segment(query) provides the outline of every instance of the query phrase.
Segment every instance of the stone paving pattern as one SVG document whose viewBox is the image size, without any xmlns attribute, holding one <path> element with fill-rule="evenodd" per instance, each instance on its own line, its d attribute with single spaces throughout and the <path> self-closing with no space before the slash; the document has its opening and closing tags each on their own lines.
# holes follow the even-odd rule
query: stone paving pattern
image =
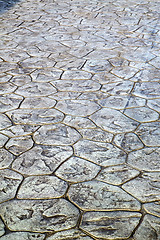
<svg viewBox="0 0 160 240">
<path fill-rule="evenodd" d="M 160 240 L 160 90 L 159 74 L 160 64 L 160 58 L 159 51 L 160 47 L 159 36 L 160 31 L 159 14 L 160 5 L 158 0 L 90 0 L 24 0 L 17 3 L 12 8 L 0 14 L 0 194 L 0 240 L 126 240 Z M 0 6 L 5 5 L 2 1 Z"/>
</svg>

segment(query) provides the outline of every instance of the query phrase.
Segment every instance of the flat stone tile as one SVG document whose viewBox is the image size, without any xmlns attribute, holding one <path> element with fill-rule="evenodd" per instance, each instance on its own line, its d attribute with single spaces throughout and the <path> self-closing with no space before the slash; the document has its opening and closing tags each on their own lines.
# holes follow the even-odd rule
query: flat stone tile
<svg viewBox="0 0 160 240">
<path fill-rule="evenodd" d="M 7 112 L 7 115 L 12 119 L 15 124 L 23 124 L 40 125 L 57 123 L 62 121 L 64 117 L 64 114 L 61 112 L 55 109 L 17 109 L 15 110 L 14 110 Z"/>
<path fill-rule="evenodd" d="M 147 104 L 150 108 L 159 112 L 160 112 L 160 99 L 155 99 L 153 100 L 148 100 Z"/>
<path fill-rule="evenodd" d="M 73 80 L 84 79 L 86 80 L 91 78 L 92 76 L 92 74 L 88 72 L 82 71 L 82 70 L 80 71 L 76 70 L 78 71 L 74 71 L 68 70 L 64 72 L 62 76 L 62 79 L 69 80 Z"/>
<path fill-rule="evenodd" d="M 18 108 L 20 104 L 23 99 L 24 98 L 15 94 L 11 94 L 3 95 L 4 94 L 0 95 L 0 111 L 1 113 L 14 109 Z"/>
<path fill-rule="evenodd" d="M 160 98 L 160 83 L 158 82 L 139 82 L 141 83 L 136 83 L 133 91 L 133 94 L 139 97 L 146 98 L 144 99 L 149 99 Z"/>
<path fill-rule="evenodd" d="M 123 134 L 117 134 L 114 139 L 114 143 L 119 147 L 123 149 L 128 152 L 135 150 L 137 150 L 143 148 L 144 145 L 143 144 L 137 136 L 136 134 L 132 133 L 125 133 Z"/>
<path fill-rule="evenodd" d="M 93 73 L 98 73 L 104 71 L 108 71 L 108 72 L 112 69 L 112 65 L 106 60 L 99 59 L 101 60 L 93 59 L 93 61 L 90 53 L 91 60 L 90 58 L 86 63 L 83 68 L 83 70 Z M 98 54 L 97 55 L 98 57 Z"/>
<path fill-rule="evenodd" d="M 54 66 L 56 63 L 54 59 L 45 58 L 35 57 L 32 57 L 28 58 L 22 61 L 20 61 L 20 65 L 24 68 L 39 68 L 37 69 L 42 68 L 54 67 Z"/>
<path fill-rule="evenodd" d="M 11 83 L 5 82 L 4 83 L 0 83 L 0 94 L 4 94 L 13 93 L 16 89 L 17 87 Z"/>
<path fill-rule="evenodd" d="M 2 221 L 1 219 L 0 221 L 0 238 L 5 232 L 5 226 Z"/>
<path fill-rule="evenodd" d="M 63 100 L 61 99 L 66 100 L 77 99 L 78 95 L 79 97 L 81 93 L 79 92 L 72 92 L 58 91 L 59 92 L 49 95 L 49 98 L 57 100 Z"/>
<path fill-rule="evenodd" d="M 77 208 L 69 202 L 64 199 L 53 199 L 51 200 L 14 200 L 1 204 L 1 208 L 0 213 L 5 223 L 7 223 L 9 229 L 13 231 L 25 231 L 42 232 L 40 233 L 47 232 L 65 230 L 74 227 L 76 224 L 79 216 L 79 212 Z"/>
<path fill-rule="evenodd" d="M 142 70 L 131 79 L 132 80 L 136 82 L 148 82 L 159 81 L 159 70 L 154 68 L 155 67 L 149 67 L 148 65 L 147 69 L 144 69 Z"/>
<path fill-rule="evenodd" d="M 71 158 L 63 163 L 58 169 L 55 173 L 55 175 L 65 180 L 65 181 L 74 182 L 78 182 L 90 180 L 94 178 L 100 170 L 101 168 L 95 164 L 92 163 L 83 159 L 76 157 L 71 157 Z"/>
<path fill-rule="evenodd" d="M 160 227 L 159 229 L 160 223 L 160 218 L 158 218 L 154 216 L 148 215 L 148 214 L 144 217 L 143 221 L 139 227 L 136 231 L 134 235 L 134 238 L 135 240 L 139 240 L 143 239 L 144 236 L 149 239 L 153 239 L 153 240 L 157 238 L 158 240 L 160 233 Z"/>
<path fill-rule="evenodd" d="M 11 76 L 3 74 L 1 75 L 0 76 L 0 83 L 5 83 L 9 82 L 9 81 L 11 78 Z"/>
<path fill-rule="evenodd" d="M 160 217 L 160 201 L 156 201 L 158 202 L 155 202 L 151 203 L 153 202 L 149 203 L 143 204 L 143 208 L 144 208 L 146 212 L 157 217 Z"/>
<path fill-rule="evenodd" d="M 31 77 L 28 75 L 21 75 L 19 76 L 13 76 L 11 80 L 9 81 L 12 83 L 19 87 L 20 87 L 26 84 L 31 83 Z"/>
<path fill-rule="evenodd" d="M 128 194 L 120 188 L 103 182 L 97 181 L 88 181 L 90 182 L 86 182 L 74 184 L 69 188 L 68 195 L 71 201 L 84 210 L 88 210 L 92 211 L 93 210 L 98 211 L 98 210 L 102 211 L 115 210 L 132 210 L 136 211 L 140 210 L 140 204 L 135 198 Z"/>
<path fill-rule="evenodd" d="M 119 82 L 107 83 L 103 85 L 101 91 L 106 93 L 118 96 L 121 95 L 119 96 L 128 95 L 130 93 L 133 87 L 133 82 L 129 81 L 124 81 L 120 80 Z"/>
<path fill-rule="evenodd" d="M 127 117 L 117 110 L 104 108 L 91 115 L 90 118 L 95 124 L 103 129 L 112 133 L 119 133 L 128 132 L 132 131 L 136 129 L 139 123 Z"/>
<path fill-rule="evenodd" d="M 74 143 L 78 141 L 81 137 L 81 136 L 75 129 L 70 127 L 63 124 L 56 124 L 54 125 L 46 126 L 42 126 L 34 135 L 34 139 L 37 144 L 52 145 L 69 145 Z"/>
<path fill-rule="evenodd" d="M 4 169 L 10 166 L 11 163 L 13 162 L 14 158 L 12 154 L 6 150 L 2 148 L 0 150 L 0 169 Z"/>
<path fill-rule="evenodd" d="M 84 117 L 69 116 L 67 115 L 63 121 L 64 124 L 65 122 L 65 124 L 78 129 L 94 128 L 97 126 L 89 119 Z"/>
<path fill-rule="evenodd" d="M 160 172 L 152 172 L 148 173 L 143 173 L 142 176 L 137 177 L 137 178 L 132 180 L 127 183 L 126 183 L 121 187 L 124 189 L 133 196 L 143 202 L 149 202 L 159 200 L 160 196 L 159 187 L 160 189 L 159 177 L 160 179 Z"/>
<path fill-rule="evenodd" d="M 30 150 L 16 158 L 12 166 L 12 168 L 19 172 L 23 174 L 30 175 L 39 175 L 50 174 L 64 161 L 68 158 L 72 156 L 73 152 L 72 148 L 69 146 L 47 146 L 39 145 L 41 146 L 36 146 Z"/>
<path fill-rule="evenodd" d="M 89 233 L 93 236 L 102 239 L 110 238 L 111 239 L 128 239 L 134 229 L 138 224 L 141 216 L 141 214 L 136 212 L 127 212 L 123 211 L 121 212 L 117 211 L 119 212 L 88 212 L 84 213 L 80 227 L 80 228 Z"/>
<path fill-rule="evenodd" d="M 56 100 L 46 97 L 38 97 L 32 98 L 34 97 L 27 97 L 29 98 L 25 98 L 20 107 L 20 108 L 27 109 L 46 109 L 53 108 L 56 104 Z"/>
<path fill-rule="evenodd" d="M 50 240 L 64 240 L 69 239 L 84 240 L 90 240 L 94 239 L 90 237 L 86 235 L 86 234 L 79 230 L 73 229 L 65 231 L 61 232 L 58 232 L 53 235 L 52 235 L 49 237 L 45 239 Z"/>
<path fill-rule="evenodd" d="M 124 67 L 119 66 L 121 67 L 116 67 L 111 70 L 111 73 L 121 78 L 126 80 L 132 78 L 137 72 L 138 74 L 138 70 L 129 66 L 122 66 Z"/>
<path fill-rule="evenodd" d="M 100 172 L 96 178 L 97 180 L 105 182 L 109 184 L 118 185 L 120 185 L 134 178 L 139 175 L 140 172 L 139 171 L 132 168 L 124 164 L 123 165 L 115 166 L 108 167 L 104 169 Z"/>
<path fill-rule="evenodd" d="M 10 233 L 1 237 L 1 240 L 23 240 L 21 239 L 26 240 L 43 240 L 45 239 L 45 235 L 40 233 L 36 233 L 22 232 L 16 232 L 14 233 Z"/>
<path fill-rule="evenodd" d="M 18 188 L 23 179 L 22 175 L 18 174 L 18 173 L 8 169 L 2 169 L 4 170 L 0 170 L 0 203 L 14 198 L 16 194 Z"/>
<path fill-rule="evenodd" d="M 88 140 L 100 142 L 111 142 L 113 137 L 113 134 L 103 130 L 97 128 L 95 129 L 83 129 L 85 128 L 81 129 L 78 131 L 82 134 L 83 138 Z"/>
<path fill-rule="evenodd" d="M 0 63 L 0 71 L 1 73 L 14 69 L 16 69 L 18 65 L 14 63 L 4 62 L 4 61 Z"/>
<path fill-rule="evenodd" d="M 49 82 L 55 80 L 60 79 L 61 74 L 62 76 L 63 71 L 60 69 L 55 68 L 47 69 L 41 68 L 43 69 L 37 69 L 30 74 L 32 78 L 33 81 L 36 82 Z"/>
<path fill-rule="evenodd" d="M 1 149 L 8 140 L 8 137 L 0 133 L 0 147 Z"/>
<path fill-rule="evenodd" d="M 84 117 L 88 116 L 92 114 L 101 108 L 100 107 L 100 106 L 94 102 L 85 100 L 67 100 L 63 101 L 59 101 L 56 106 L 56 108 L 63 112 L 63 113 L 75 116 L 79 116 Z"/>
<path fill-rule="evenodd" d="M 132 166 L 141 170 L 148 171 L 159 171 L 160 169 L 160 165 L 158 160 L 160 155 L 160 149 L 158 148 L 146 148 L 139 150 L 129 153 L 128 157 L 128 161 L 127 162 Z"/>
<path fill-rule="evenodd" d="M 36 131 L 39 127 L 40 126 L 25 125 L 21 124 L 23 125 L 14 125 L 10 127 L 7 128 L 7 129 L 0 131 L 4 134 L 11 138 L 13 137 L 17 137 L 30 135 Z"/>
<path fill-rule="evenodd" d="M 77 99 L 87 100 L 91 100 L 95 101 L 107 98 L 109 95 L 100 91 L 99 89 L 98 91 L 94 92 L 85 92 L 80 94 Z"/>
<path fill-rule="evenodd" d="M 109 143 L 93 142 L 94 141 L 85 140 L 81 140 L 74 144 L 75 155 L 82 158 L 89 160 L 101 166 L 106 166 L 117 165 L 125 162 L 126 158 L 126 154 L 120 149 Z"/>
<path fill-rule="evenodd" d="M 67 189 L 67 183 L 60 179 L 54 176 L 33 176 L 25 178 L 18 192 L 17 197 L 19 199 L 49 199 L 62 197 L 65 193 Z"/>
<path fill-rule="evenodd" d="M 160 127 L 160 123 L 158 120 L 157 122 L 145 123 L 141 124 L 136 131 L 137 134 L 141 139 L 146 146 L 160 146 L 160 136 L 159 131 Z"/>
</svg>

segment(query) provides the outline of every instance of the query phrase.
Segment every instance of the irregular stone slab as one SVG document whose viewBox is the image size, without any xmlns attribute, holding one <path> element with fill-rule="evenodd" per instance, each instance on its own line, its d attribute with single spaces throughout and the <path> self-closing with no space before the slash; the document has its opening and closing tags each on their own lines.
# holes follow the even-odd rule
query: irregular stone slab
<svg viewBox="0 0 160 240">
<path fill-rule="evenodd" d="M 20 87 L 31 82 L 31 77 L 27 75 L 19 75 L 21 76 L 17 76 L 11 77 L 13 78 L 9 81 L 12 83 L 19 87 Z"/>
<path fill-rule="evenodd" d="M 148 99 L 156 98 L 160 98 L 160 83 L 158 82 L 138 82 L 140 83 L 136 83 L 133 91 L 133 94 L 140 97 Z"/>
<path fill-rule="evenodd" d="M 83 240 L 92 240 L 92 238 L 91 238 L 81 231 L 76 229 L 73 229 L 65 231 L 55 233 L 55 234 L 45 239 L 48 240 L 64 240 L 68 239 Z"/>
<path fill-rule="evenodd" d="M 151 59 L 155 57 L 150 51 L 142 51 L 145 49 L 141 48 L 139 48 L 134 51 L 126 51 L 121 54 L 122 57 L 130 61 L 137 62 L 147 62 L 151 60 Z"/>
<path fill-rule="evenodd" d="M 90 118 L 96 124 L 103 129 L 108 131 L 112 133 L 118 133 L 129 132 L 135 130 L 139 123 L 125 116 L 117 110 L 104 108 L 91 115 Z"/>
<path fill-rule="evenodd" d="M 88 212 L 84 213 L 80 227 L 83 230 L 89 233 L 93 236 L 99 239 L 99 238 L 104 239 L 128 239 L 128 238 L 138 224 L 141 217 L 141 214 L 136 212 L 127 212 L 123 211 L 121 212 L 117 211 L 119 212 Z"/>
<path fill-rule="evenodd" d="M 146 212 L 157 217 L 160 217 L 160 201 L 156 201 L 158 202 L 155 202 L 143 204 L 143 206 Z"/>
<path fill-rule="evenodd" d="M 149 122 L 158 120 L 159 116 L 159 114 L 153 110 L 149 109 L 151 108 L 143 107 L 138 107 L 140 108 L 135 108 L 125 109 L 123 112 L 124 114 L 137 121 L 142 122 Z"/>
<path fill-rule="evenodd" d="M 160 169 L 160 162 L 158 160 L 160 156 L 160 149 L 158 148 L 143 148 L 145 149 L 138 150 L 130 153 L 128 157 L 128 163 L 134 167 L 140 169 L 140 170 L 149 171 L 159 171 Z"/>
<path fill-rule="evenodd" d="M 30 124 L 37 125 L 50 124 L 57 123 L 62 121 L 64 117 L 64 114 L 59 111 L 55 109 L 18 109 L 11 111 L 7 112 L 7 115 L 17 124 Z"/>
<path fill-rule="evenodd" d="M 21 239 L 26 240 L 43 240 L 45 239 L 45 235 L 40 233 L 36 233 L 22 232 L 16 232 L 14 233 L 10 233 L 1 237 L 1 240 L 23 240 Z"/>
<path fill-rule="evenodd" d="M 160 126 L 160 122 L 152 122 L 150 123 L 145 123 L 140 125 L 136 131 L 136 132 L 139 136 L 143 142 L 146 146 L 160 146 L 160 136 L 159 132 Z"/>
<path fill-rule="evenodd" d="M 67 115 L 64 120 L 63 122 L 65 123 L 65 124 L 78 129 L 93 128 L 97 127 L 96 126 L 90 119 L 82 117 L 70 116 Z"/>
<path fill-rule="evenodd" d="M 0 114 L 0 130 L 4 129 L 11 126 L 12 124 L 12 123 L 6 115 L 2 114 Z"/>
<path fill-rule="evenodd" d="M 126 95 L 130 93 L 133 87 L 134 83 L 130 81 L 122 81 L 122 80 L 118 82 L 108 83 L 103 85 L 101 91 L 109 94 L 116 95 Z"/>
<path fill-rule="evenodd" d="M 138 69 L 130 67 L 131 66 L 122 66 L 124 67 L 119 66 L 121 67 L 116 67 L 111 70 L 111 73 L 119 77 L 120 78 L 127 80 L 128 79 L 132 78 L 138 71 Z"/>
<path fill-rule="evenodd" d="M 137 136 L 136 134 L 132 133 L 127 133 L 125 134 L 117 134 L 114 139 L 114 143 L 118 146 L 124 149 L 124 150 L 130 152 L 128 151 L 137 150 L 143 148 L 143 144 Z"/>
<path fill-rule="evenodd" d="M 160 190 L 159 192 L 160 185 L 159 181 L 160 177 L 160 172 L 151 172 L 149 173 L 143 173 L 142 176 L 137 177 L 137 178 L 130 181 L 124 184 L 122 187 L 133 196 L 143 202 L 149 202 L 159 200 L 160 196 Z"/>
<path fill-rule="evenodd" d="M 30 149 L 33 145 L 33 141 L 31 137 L 32 136 L 22 136 L 24 137 L 19 137 L 10 139 L 7 143 L 5 147 L 6 147 L 6 149 L 15 155 L 18 155 Z"/>
<path fill-rule="evenodd" d="M 49 83 L 32 82 L 27 84 L 26 84 L 23 86 L 19 87 L 16 91 L 16 93 L 24 97 L 34 97 L 47 96 L 56 92 L 56 89 Z"/>
<path fill-rule="evenodd" d="M 0 169 L 6 168 L 10 166 L 10 165 L 14 159 L 13 155 L 6 150 L 4 149 L 0 149 Z"/>
<path fill-rule="evenodd" d="M 160 69 L 160 57 L 157 56 L 157 57 L 149 61 L 149 63 L 155 67 L 156 68 Z"/>
<path fill-rule="evenodd" d="M 160 99 L 155 99 L 153 100 L 148 100 L 147 105 L 151 108 L 159 112 L 160 112 Z"/>
<path fill-rule="evenodd" d="M 0 83 L 4 83 L 9 82 L 9 81 L 11 78 L 11 76 L 7 75 L 3 74 L 5 75 L 0 75 Z"/>
<path fill-rule="evenodd" d="M 62 80 L 64 81 L 60 80 L 56 80 L 58 81 L 53 81 L 51 82 L 53 86 L 57 88 L 58 90 L 63 91 L 70 91 L 81 92 L 85 92 L 96 91 L 100 89 L 101 85 L 98 83 L 91 80 Z"/>
<path fill-rule="evenodd" d="M 113 137 L 113 134 L 110 133 L 102 130 L 100 129 L 80 129 L 79 131 L 82 135 L 84 139 L 93 140 L 91 141 L 106 142 L 111 142 Z"/>
<path fill-rule="evenodd" d="M 103 107 L 107 107 L 119 110 L 129 108 L 136 107 L 140 107 L 145 105 L 145 99 L 140 98 L 136 97 L 126 96 L 110 96 L 110 97 L 103 99 L 97 102 Z"/>
<path fill-rule="evenodd" d="M 99 100 L 107 98 L 109 95 L 100 91 L 95 91 L 97 92 L 85 92 L 80 95 L 77 99 L 88 100 L 96 100 L 96 102 L 99 98 Z"/>
<path fill-rule="evenodd" d="M 67 189 L 67 183 L 60 179 L 54 176 L 34 176 L 30 177 L 27 177 L 23 182 L 18 192 L 17 197 L 17 198 L 22 199 L 48 199 L 62 197 L 65 193 Z"/>
<path fill-rule="evenodd" d="M 0 218 L 0 238 L 5 232 L 5 226 Z M 2 240 L 3 240 L 3 239 L 2 238 Z"/>
<path fill-rule="evenodd" d="M 100 109 L 100 106 L 94 102 L 85 100 L 67 100 L 63 101 L 59 101 L 56 106 L 56 108 L 60 110 L 66 114 L 73 115 L 73 116 L 77 116 L 86 117 L 92 114 L 99 109 Z"/>
<path fill-rule="evenodd" d="M 16 125 L 9 127 L 6 129 L 1 131 L 1 132 L 9 137 L 16 137 L 29 135 L 35 132 L 39 127 L 40 126 L 24 125 Z"/>
<path fill-rule="evenodd" d="M 35 147 L 19 156 L 14 162 L 12 166 L 12 168 L 23 174 L 32 175 L 38 175 L 51 174 L 59 165 L 73 154 L 73 149 L 69 146 L 45 146 L 41 145 L 39 146 L 35 146 Z"/>
<path fill-rule="evenodd" d="M 31 97 L 29 98 L 25 98 L 20 107 L 20 108 L 27 109 L 41 109 L 48 108 L 46 109 L 53 108 L 55 106 L 56 102 L 56 100 L 46 97 L 34 97 L 36 98 Z"/>
<path fill-rule="evenodd" d="M 144 238 L 144 235 L 146 239 L 148 239 L 155 240 L 159 238 L 160 234 L 160 218 L 156 218 L 158 217 L 152 216 L 147 214 L 144 218 L 143 221 L 139 227 L 136 231 L 134 235 L 134 239 L 136 240 L 140 240 Z"/>
<path fill-rule="evenodd" d="M 54 66 L 56 63 L 54 59 L 42 57 L 31 57 L 29 58 L 24 60 L 20 62 L 20 65 L 24 68 L 43 68 L 54 67 Z"/>
<path fill-rule="evenodd" d="M 102 170 L 96 178 L 97 180 L 105 182 L 109 184 L 118 185 L 122 185 L 120 184 L 124 183 L 129 180 L 134 178 L 139 175 L 140 172 L 139 171 L 132 168 L 124 164 L 123 165 L 115 166 L 108 167 Z"/>
<path fill-rule="evenodd" d="M 37 69 L 33 72 L 31 74 L 32 80 L 35 82 L 48 82 L 52 81 L 56 79 L 59 79 L 62 74 L 63 71 L 59 69 L 53 68 L 49 69 Z"/>
<path fill-rule="evenodd" d="M 92 76 L 92 74 L 88 72 L 82 71 L 84 70 L 78 71 L 80 70 L 75 71 L 67 70 L 69 71 L 65 71 L 62 76 L 62 79 L 70 80 L 85 79 L 90 79 Z"/>
<path fill-rule="evenodd" d="M 10 230 L 15 231 L 30 231 L 41 232 L 41 233 L 45 232 L 65 230 L 71 228 L 75 226 L 79 217 L 79 212 L 77 208 L 69 202 L 64 199 L 53 199 L 51 200 L 14 200 L 7 202 L 1 204 L 1 208 L 0 213 L 5 222 Z"/>
<path fill-rule="evenodd" d="M 0 95 L 0 111 L 1 113 L 14 109 L 18 108 L 20 104 L 23 99 L 24 98 L 15 94 L 8 94 L 6 95 Z"/>
<path fill-rule="evenodd" d="M 3 73 L 4 71 L 4 73 L 8 70 L 9 71 L 13 69 L 16 69 L 18 65 L 14 63 L 5 62 L 1 62 L 0 65 L 0 72 Z"/>
<path fill-rule="evenodd" d="M 92 211 L 93 210 L 124 210 L 136 210 L 136 211 L 140 209 L 140 203 L 134 198 L 128 194 L 120 188 L 116 186 L 109 185 L 109 184 L 98 181 L 90 181 L 88 182 L 79 183 L 75 184 L 71 185 L 71 186 L 68 192 L 69 197 L 71 201 L 82 209 L 84 210 L 88 210 Z"/>
<path fill-rule="evenodd" d="M 103 72 L 99 72 L 92 77 L 92 80 L 95 81 L 99 82 L 101 84 L 118 83 L 119 83 L 121 82 L 122 84 L 122 79 L 108 72 L 102 71 Z"/>
<path fill-rule="evenodd" d="M 34 139 L 36 143 L 40 144 L 49 145 L 69 145 L 74 143 L 78 141 L 81 137 L 81 136 L 75 129 L 65 125 L 61 124 L 57 124 L 53 125 L 47 126 L 42 126 L 34 135 Z"/>
<path fill-rule="evenodd" d="M 72 182 L 78 182 L 90 180 L 95 177 L 100 170 L 101 168 L 98 166 L 90 162 L 80 158 L 76 157 L 71 157 L 70 159 L 63 163 L 60 167 L 55 173 L 57 176 L 67 181 Z"/>
<path fill-rule="evenodd" d="M 79 140 L 74 146 L 75 151 L 75 155 L 76 155 L 82 158 L 87 159 L 101 166 L 104 166 L 117 165 L 125 162 L 126 156 L 126 154 L 120 149 L 109 143 L 105 143 L 95 142 L 87 140 Z"/>
<path fill-rule="evenodd" d="M 7 82 L 8 83 L 0 83 L 0 94 L 4 94 L 13 93 L 16 89 L 17 87 L 16 86 L 12 84 Z"/>
<path fill-rule="evenodd" d="M 112 65 L 106 60 L 96 59 L 92 59 L 94 60 L 89 59 L 86 63 L 83 68 L 83 70 L 93 73 L 98 73 L 104 71 L 108 71 L 108 72 L 112 69 Z M 91 58 L 91 55 L 90 56 Z"/>
<path fill-rule="evenodd" d="M 159 81 L 159 70 L 154 68 L 155 67 L 149 67 L 148 65 L 147 69 L 144 69 L 142 70 L 131 79 L 132 80 L 136 82 L 148 82 Z"/>
<path fill-rule="evenodd" d="M 8 137 L 2 134 L 0 134 L 0 148 L 3 147 L 6 142 L 7 142 L 8 138 Z"/>
<path fill-rule="evenodd" d="M 63 100 L 61 99 L 66 100 L 77 99 L 77 97 L 82 93 L 76 92 L 63 92 L 59 91 L 59 92 L 53 94 L 48 97 L 51 98 L 52 98 L 56 100 Z"/>
<path fill-rule="evenodd" d="M 15 197 L 16 193 L 17 190 L 23 178 L 22 175 L 19 174 L 15 172 L 8 169 L 2 169 L 4 170 L 0 170 L 0 202 L 6 201 L 11 199 Z"/>
</svg>

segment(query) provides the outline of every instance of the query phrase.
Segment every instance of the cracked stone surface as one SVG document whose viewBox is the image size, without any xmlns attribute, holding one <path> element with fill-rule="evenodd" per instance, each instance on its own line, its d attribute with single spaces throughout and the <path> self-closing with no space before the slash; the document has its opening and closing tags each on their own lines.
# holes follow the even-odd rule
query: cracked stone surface
<svg viewBox="0 0 160 240">
<path fill-rule="evenodd" d="M 86 1 L 82 0 L 47 0 L 43 1 L 39 0 L 0 0 L 0 240 L 10 240 L 107 240 L 160 240 L 160 98 L 160 60 L 159 51 L 160 45 L 159 4 L 158 0 L 149 1 L 145 0 L 138 1 L 126 0 L 109 1 L 99 0 Z"/>
</svg>

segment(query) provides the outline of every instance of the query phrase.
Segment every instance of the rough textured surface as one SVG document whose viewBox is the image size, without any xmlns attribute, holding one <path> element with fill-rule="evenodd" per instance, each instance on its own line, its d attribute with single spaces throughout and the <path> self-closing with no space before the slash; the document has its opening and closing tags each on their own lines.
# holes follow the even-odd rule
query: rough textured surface
<svg viewBox="0 0 160 240">
<path fill-rule="evenodd" d="M 160 110 L 160 61 L 159 50 L 160 46 L 159 1 L 155 0 L 91 0 L 0 0 L 0 239 L 5 240 L 125 240 L 160 240 Z"/>
</svg>

